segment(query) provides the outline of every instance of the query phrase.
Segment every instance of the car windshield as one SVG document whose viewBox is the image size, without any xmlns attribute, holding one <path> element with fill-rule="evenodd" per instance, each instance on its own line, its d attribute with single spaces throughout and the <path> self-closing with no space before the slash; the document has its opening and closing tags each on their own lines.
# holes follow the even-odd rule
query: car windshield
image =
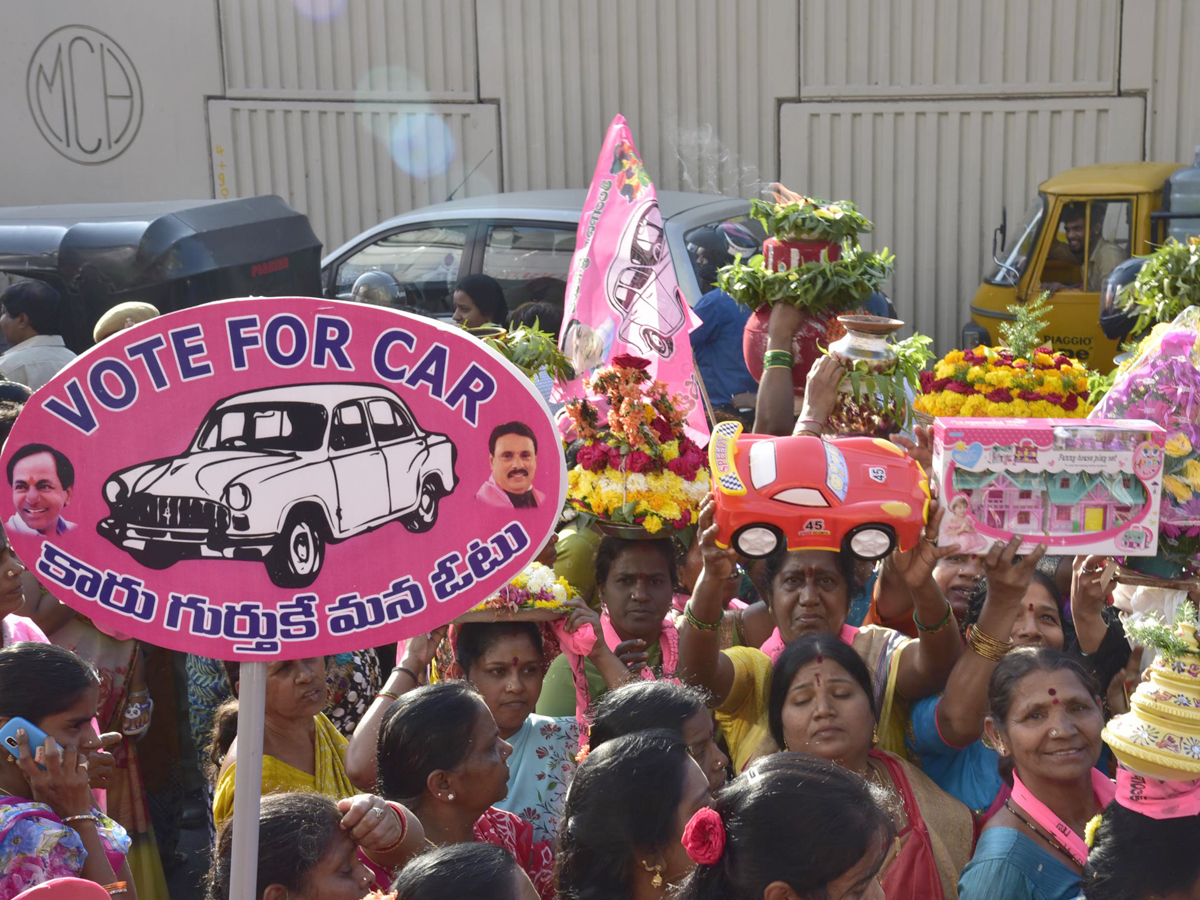
<svg viewBox="0 0 1200 900">
<path fill-rule="evenodd" d="M 1027 210 L 1018 229 L 1013 233 L 1017 238 L 1015 242 L 1009 244 L 1010 249 L 999 253 L 994 262 L 994 266 L 984 279 L 989 283 L 1006 286 L 1016 286 L 1024 272 L 1035 247 L 1041 229 L 1046 205 L 1044 195 L 1039 194 Z"/>
<path fill-rule="evenodd" d="M 328 418 L 327 410 L 322 405 L 300 402 L 250 403 L 224 406 L 211 412 L 199 430 L 192 450 L 307 451 L 317 450 L 322 447 Z"/>
</svg>

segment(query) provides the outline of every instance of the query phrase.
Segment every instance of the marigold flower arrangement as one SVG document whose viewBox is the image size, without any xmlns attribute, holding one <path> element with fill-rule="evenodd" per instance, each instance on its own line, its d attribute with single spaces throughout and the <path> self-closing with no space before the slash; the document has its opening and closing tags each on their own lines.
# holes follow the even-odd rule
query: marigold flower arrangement
<svg viewBox="0 0 1200 900">
<path fill-rule="evenodd" d="M 1077 360 L 1042 346 L 1038 335 L 1045 326 L 1046 298 L 1045 293 L 1034 300 L 1008 308 L 1016 317 L 1014 322 L 1001 328 L 1008 347 L 978 347 L 971 350 L 954 350 L 941 359 L 931 372 L 921 372 L 920 379 L 922 393 L 914 403 L 915 410 L 934 416 L 1043 418 L 1084 418 L 1090 413 L 1089 369 Z"/>
<path fill-rule="evenodd" d="M 703 451 L 682 432 L 687 409 L 678 395 L 670 395 L 666 385 L 648 375 L 648 360 L 629 355 L 614 356 L 609 366 L 598 369 L 586 382 L 589 391 L 607 399 L 607 413 L 585 398 L 568 402 L 567 411 L 583 444 L 576 453 L 576 464 L 569 473 L 568 502 L 575 508 L 602 521 L 625 526 L 637 526 L 654 535 L 666 528 L 683 529 L 694 522 L 700 503 L 708 492 L 710 484 Z"/>
<path fill-rule="evenodd" d="M 1006 348 L 979 347 L 972 350 L 954 350 L 937 362 L 932 372 L 921 372 L 920 379 L 922 394 L 913 402 L 916 410 L 934 416 L 1015 417 L 1022 418 L 1084 418 L 1090 411 L 1087 368 L 1076 360 L 1043 347 L 1034 353 L 1032 360 L 1017 358 Z"/>
</svg>

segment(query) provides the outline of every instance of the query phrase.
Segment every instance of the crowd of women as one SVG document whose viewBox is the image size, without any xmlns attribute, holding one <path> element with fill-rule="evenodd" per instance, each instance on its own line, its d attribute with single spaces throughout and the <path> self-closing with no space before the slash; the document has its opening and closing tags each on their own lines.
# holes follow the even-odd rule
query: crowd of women
<svg viewBox="0 0 1200 900">
<path fill-rule="evenodd" d="M 625 540 L 570 525 L 559 534 L 559 569 L 582 583 L 564 629 L 591 628 L 599 638 L 588 658 L 573 666 L 543 622 L 457 623 L 403 644 L 396 667 L 382 680 L 375 654 L 273 662 L 268 669 L 256 896 L 262 900 L 360 900 L 375 890 L 402 900 L 500 898 L 747 900 L 979 898 L 1129 900 L 1200 898 L 1199 817 L 1157 818 L 1131 810 L 1111 778 L 1116 768 L 1100 737 L 1107 717 L 1124 710 L 1130 645 L 1107 604 L 1102 559 L 1054 559 L 1016 539 L 971 557 L 936 542 L 940 515 L 934 503 L 923 541 L 872 569 L 834 551 L 784 550 L 753 563 L 718 545 L 710 497 L 685 548 L 668 539 Z M 12 561 L 0 574 L 4 645 L 0 652 L 0 726 L 19 716 L 31 727 L 14 731 L 17 752 L 0 765 L 0 900 L 50 878 L 73 875 L 134 899 L 142 886 L 131 836 L 98 801 L 121 764 L 98 725 L 112 719 L 111 678 L 78 638 L 49 641 L 22 614 L 53 600 Z M 192 659 L 193 726 L 207 747 L 215 835 L 206 889 L 209 900 L 230 896 L 238 667 Z M 835 363 L 827 359 L 814 372 L 800 425 L 816 429 L 829 413 Z M 136 659 L 130 658 L 123 709 L 135 710 L 122 741 L 141 724 Z M 928 464 L 929 434 L 898 442 Z M 759 412 L 770 412 L 773 383 L 764 377 Z"/>
</svg>

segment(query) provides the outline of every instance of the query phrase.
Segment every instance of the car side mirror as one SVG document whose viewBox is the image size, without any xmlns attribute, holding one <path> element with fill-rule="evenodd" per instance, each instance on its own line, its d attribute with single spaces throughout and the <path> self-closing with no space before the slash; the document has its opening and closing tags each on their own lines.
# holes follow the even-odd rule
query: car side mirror
<svg viewBox="0 0 1200 900">
<path fill-rule="evenodd" d="M 1002 206 L 1001 224 L 994 230 L 993 237 L 992 255 L 995 260 L 998 252 L 1003 253 L 1006 248 L 1007 218 L 1007 211 L 1006 206 Z M 997 252 L 997 244 L 1000 248 Z"/>
</svg>

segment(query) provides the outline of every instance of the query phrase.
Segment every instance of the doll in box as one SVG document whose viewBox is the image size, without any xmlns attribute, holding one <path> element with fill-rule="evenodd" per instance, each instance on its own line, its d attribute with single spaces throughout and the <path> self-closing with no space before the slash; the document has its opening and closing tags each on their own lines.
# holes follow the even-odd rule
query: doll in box
<svg viewBox="0 0 1200 900">
<path fill-rule="evenodd" d="M 970 501 L 966 494 L 959 494 L 953 498 L 945 515 L 939 533 L 939 543 L 956 544 L 960 553 L 967 554 L 977 554 L 986 550 L 989 545 L 989 541 L 977 532 L 970 518 Z"/>
</svg>

